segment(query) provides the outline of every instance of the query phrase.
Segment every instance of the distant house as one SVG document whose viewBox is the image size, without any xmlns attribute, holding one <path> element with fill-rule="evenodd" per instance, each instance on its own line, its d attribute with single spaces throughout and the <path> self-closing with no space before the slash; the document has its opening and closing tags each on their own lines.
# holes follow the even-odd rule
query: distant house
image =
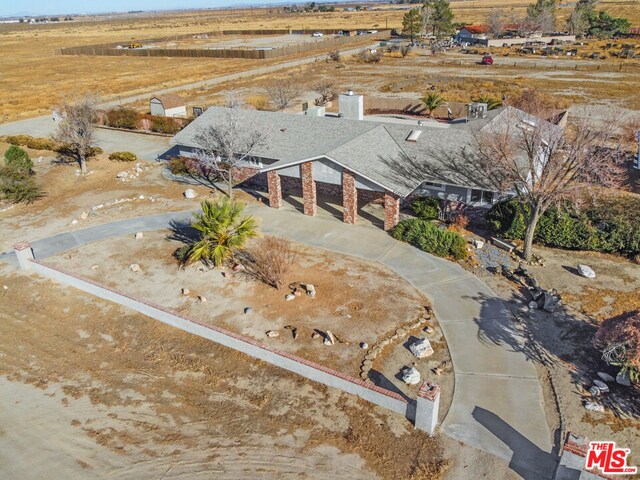
<svg viewBox="0 0 640 480">
<path fill-rule="evenodd" d="M 167 94 L 154 97 L 150 100 L 150 113 L 153 115 L 169 117 L 186 117 L 187 115 L 186 103 L 182 97 L 176 94 Z"/>
<path fill-rule="evenodd" d="M 487 26 L 483 25 L 467 25 L 461 29 L 455 37 L 455 40 L 461 43 L 476 44 L 485 44 L 489 37 L 489 30 Z"/>
</svg>

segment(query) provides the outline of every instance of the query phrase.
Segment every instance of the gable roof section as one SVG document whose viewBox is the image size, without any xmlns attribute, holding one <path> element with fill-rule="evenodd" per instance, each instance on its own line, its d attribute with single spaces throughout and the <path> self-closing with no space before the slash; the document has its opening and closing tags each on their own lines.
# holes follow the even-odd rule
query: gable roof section
<svg viewBox="0 0 640 480">
<path fill-rule="evenodd" d="M 467 25 L 463 27 L 463 28 L 473 34 L 481 34 L 488 33 L 489 30 L 487 26 L 483 25 Z"/>
</svg>

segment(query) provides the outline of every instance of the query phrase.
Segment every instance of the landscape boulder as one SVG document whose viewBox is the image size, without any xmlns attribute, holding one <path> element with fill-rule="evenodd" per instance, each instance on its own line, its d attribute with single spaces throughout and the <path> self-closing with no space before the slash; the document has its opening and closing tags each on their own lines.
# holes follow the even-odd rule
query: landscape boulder
<svg viewBox="0 0 640 480">
<path fill-rule="evenodd" d="M 325 333 L 324 344 L 327 345 L 333 345 L 336 343 L 336 339 L 334 335 L 333 335 L 331 331 L 327 330 Z"/>
<path fill-rule="evenodd" d="M 368 343 L 364 342 L 361 342 L 360 344 L 360 348 L 363 349 L 368 349 Z"/>
<path fill-rule="evenodd" d="M 135 235 L 135 239 L 142 239 L 144 235 L 143 236 L 143 232 L 137 232 Z"/>
<path fill-rule="evenodd" d="M 616 382 L 621 385 L 629 387 L 630 386 L 631 386 L 630 378 L 628 372 L 625 372 L 621 371 L 617 374 L 616 378 Z"/>
<path fill-rule="evenodd" d="M 577 268 L 580 275 L 586 278 L 594 278 L 597 276 L 592 268 L 588 266 L 583 264 L 579 264 Z"/>
<path fill-rule="evenodd" d="M 274 338 L 279 336 L 279 332 L 277 331 L 270 330 L 266 332 L 266 336 L 270 338 Z"/>
<path fill-rule="evenodd" d="M 584 407 L 586 409 L 590 411 L 604 413 L 605 410 L 603 405 L 593 402 L 585 402 Z"/>
<path fill-rule="evenodd" d="M 188 288 L 182 288 L 181 293 L 186 296 L 187 295 L 189 295 L 190 291 Z"/>
<path fill-rule="evenodd" d="M 296 298 L 294 294 L 288 294 L 286 295 L 285 296 L 285 300 L 288 301 L 294 300 Z"/>
<path fill-rule="evenodd" d="M 595 379 L 594 378 L 593 383 L 602 393 L 607 393 L 609 392 L 609 388 L 606 383 L 602 382 L 601 380 Z"/>
<path fill-rule="evenodd" d="M 315 297 L 316 295 L 316 291 L 315 286 L 311 284 L 307 284 L 305 287 L 307 295 L 311 297 Z"/>
<path fill-rule="evenodd" d="M 128 172 L 124 171 L 120 172 L 115 176 L 119 179 L 124 179 L 128 177 Z"/>
<path fill-rule="evenodd" d="M 188 190 L 185 190 L 184 194 L 183 194 L 186 199 L 192 199 L 196 198 L 197 194 L 196 194 L 195 190 L 191 189 L 186 189 Z"/>
<path fill-rule="evenodd" d="M 597 375 L 602 381 L 607 382 L 611 382 L 615 381 L 615 378 L 607 373 L 603 372 L 598 372 Z"/>
<path fill-rule="evenodd" d="M 419 371 L 413 367 L 404 367 L 402 374 L 402 379 L 406 384 L 411 385 L 415 385 L 419 383 L 421 379 Z"/>
<path fill-rule="evenodd" d="M 140 267 L 139 264 L 135 263 L 133 265 L 132 263 L 129 267 L 131 271 L 136 272 L 140 271 Z"/>
<path fill-rule="evenodd" d="M 415 342 L 409 346 L 410 351 L 418 358 L 425 358 L 433 355 L 434 351 L 428 339 L 422 338 Z"/>
</svg>

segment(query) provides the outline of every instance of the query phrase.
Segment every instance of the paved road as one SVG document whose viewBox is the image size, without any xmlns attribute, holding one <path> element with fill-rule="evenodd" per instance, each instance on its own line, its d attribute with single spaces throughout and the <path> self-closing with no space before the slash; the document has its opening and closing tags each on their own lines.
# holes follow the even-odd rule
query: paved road
<svg viewBox="0 0 640 480">
<path fill-rule="evenodd" d="M 394 270 L 429 297 L 448 343 L 455 373 L 455 390 L 452 404 L 441 428 L 446 435 L 509 461 L 512 469 L 527 479 L 550 479 L 557 461 L 550 453 L 552 448 L 551 435 L 544 413 L 542 392 L 534 367 L 520 348 L 523 342 L 501 300 L 480 280 L 454 263 L 432 256 L 394 239 L 376 227 L 347 225 L 333 218 L 311 218 L 296 212 L 251 206 L 248 210 L 260 219 L 263 232 L 287 236 L 292 240 L 375 261 Z M 124 220 L 31 242 L 36 258 L 44 258 L 103 238 L 165 228 L 173 221 L 189 221 L 191 212 L 177 212 Z M 5 254 L 0 259 L 12 261 L 15 257 Z"/>
</svg>

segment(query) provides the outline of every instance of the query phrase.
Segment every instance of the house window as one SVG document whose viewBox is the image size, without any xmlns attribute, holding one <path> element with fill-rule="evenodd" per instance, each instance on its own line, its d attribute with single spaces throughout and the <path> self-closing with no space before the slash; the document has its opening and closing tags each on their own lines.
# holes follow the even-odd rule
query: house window
<svg viewBox="0 0 640 480">
<path fill-rule="evenodd" d="M 493 202 L 494 193 L 490 191 L 486 191 L 477 189 L 471 189 L 471 195 L 470 202 L 474 204 L 478 204 L 482 205 L 487 204 L 492 204 Z"/>
<path fill-rule="evenodd" d="M 441 183 L 431 182 L 427 181 L 422 183 L 423 188 L 425 188 L 433 190 L 441 190 L 441 191 L 445 189 L 444 185 Z"/>
</svg>

